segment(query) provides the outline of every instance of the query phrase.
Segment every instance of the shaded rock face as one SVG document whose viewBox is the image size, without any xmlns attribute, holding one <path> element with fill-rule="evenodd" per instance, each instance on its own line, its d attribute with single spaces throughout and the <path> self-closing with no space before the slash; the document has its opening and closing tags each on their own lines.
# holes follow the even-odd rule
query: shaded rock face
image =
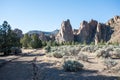
<svg viewBox="0 0 120 80">
<path fill-rule="evenodd" d="M 74 41 L 74 37 L 71 24 L 70 25 L 70 20 L 66 20 L 68 21 L 63 21 L 61 25 L 61 28 L 59 32 L 56 37 L 56 41 L 61 43 L 62 42 Z"/>
<path fill-rule="evenodd" d="M 73 29 L 74 41 L 77 41 L 77 36 L 79 29 Z"/>
<path fill-rule="evenodd" d="M 75 39 L 79 42 L 83 42 L 82 43 L 84 42 L 89 43 L 93 41 L 94 41 L 94 37 L 96 32 L 97 21 L 93 20 L 92 20 L 88 23 L 87 21 L 83 21 L 80 25 L 80 27 L 76 37 L 78 39 Z"/>
<path fill-rule="evenodd" d="M 98 44 L 98 42 L 107 42 L 111 37 L 112 32 L 111 27 L 101 23 L 98 23 L 97 26 L 95 37 L 95 44 Z"/>
<path fill-rule="evenodd" d="M 120 43 L 120 16 L 115 16 L 115 17 L 110 19 L 106 24 L 107 25 L 111 27 L 112 28 L 112 32 L 113 32 L 109 41 L 109 42 L 114 43 Z"/>
<path fill-rule="evenodd" d="M 75 35 L 76 40 L 75 38 L 75 40 L 79 42 L 84 43 L 84 42 L 88 44 L 92 42 L 96 42 L 94 43 L 96 44 L 100 42 L 107 42 L 111 37 L 112 31 L 110 26 L 108 25 L 104 25 L 106 24 L 99 23 L 95 20 L 92 20 L 88 23 L 87 21 L 83 21 L 80 25 L 79 31 L 78 31 L 77 35 Z"/>
<path fill-rule="evenodd" d="M 90 39 L 91 37 L 90 42 L 93 41 L 94 41 L 95 34 L 96 32 L 96 28 L 98 27 L 96 27 L 98 23 L 96 20 L 91 20 L 89 23 L 90 29 L 91 27 L 90 32 Z"/>
</svg>

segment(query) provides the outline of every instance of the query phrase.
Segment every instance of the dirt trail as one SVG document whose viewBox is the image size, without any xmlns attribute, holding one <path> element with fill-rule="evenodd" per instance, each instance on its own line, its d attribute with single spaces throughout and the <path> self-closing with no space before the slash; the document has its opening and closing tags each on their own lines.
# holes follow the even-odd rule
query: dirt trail
<svg viewBox="0 0 120 80">
<path fill-rule="evenodd" d="M 37 51 L 33 50 L 32 51 L 32 53 L 29 52 L 31 52 L 29 49 L 26 54 L 23 54 L 18 56 L 14 56 L 14 57 L 9 56 L 7 57 L 11 57 L 6 59 L 10 62 L 8 62 L 3 66 L 0 68 L 0 80 L 32 80 L 33 76 L 33 68 L 32 64 L 34 57 L 35 59 L 35 54 L 33 54 Z M 1 59 L 2 58 L 2 60 L 6 60 L 5 57 L 1 57 L 0 56 L 0 61 Z"/>
</svg>

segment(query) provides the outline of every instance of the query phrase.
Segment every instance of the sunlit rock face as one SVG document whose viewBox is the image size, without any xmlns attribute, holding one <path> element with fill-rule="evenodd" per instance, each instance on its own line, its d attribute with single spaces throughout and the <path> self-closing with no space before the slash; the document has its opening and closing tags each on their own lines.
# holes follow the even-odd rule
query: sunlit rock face
<svg viewBox="0 0 120 80">
<path fill-rule="evenodd" d="M 62 42 L 69 42 L 74 41 L 74 37 L 71 24 L 70 25 L 70 20 L 68 19 L 69 20 L 65 21 L 62 22 L 60 30 L 56 37 L 56 41 L 61 43 Z"/>
<path fill-rule="evenodd" d="M 115 16 L 109 20 L 107 20 L 109 21 L 105 24 L 111 27 L 112 28 L 112 32 L 113 32 L 109 41 L 111 43 L 120 43 L 120 16 Z"/>
<path fill-rule="evenodd" d="M 82 43 L 84 42 L 89 43 L 95 40 L 94 39 L 94 38 L 96 31 L 97 24 L 98 22 L 94 20 L 92 20 L 88 23 L 87 21 L 82 21 L 84 22 L 80 23 L 80 27 L 78 31 L 77 35 L 76 39 L 77 38 L 76 40 L 79 42 L 83 42 Z"/>
</svg>

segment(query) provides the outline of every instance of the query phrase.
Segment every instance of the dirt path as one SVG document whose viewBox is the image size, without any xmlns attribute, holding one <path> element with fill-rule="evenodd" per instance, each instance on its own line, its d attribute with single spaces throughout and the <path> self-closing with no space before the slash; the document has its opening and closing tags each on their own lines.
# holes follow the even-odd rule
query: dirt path
<svg viewBox="0 0 120 80">
<path fill-rule="evenodd" d="M 13 57 L 9 56 L 7 58 L 5 57 L 0 57 L 0 60 L 6 60 L 10 61 L 8 62 L 4 65 L 1 67 L 0 68 L 0 80 L 32 80 L 33 76 L 33 68 L 32 64 L 33 60 L 34 59 L 36 55 L 34 53 L 37 51 L 33 50 L 29 51 L 31 50 L 26 51 L 27 53 L 17 56 L 11 56 Z M 30 53 L 31 52 L 33 53 Z"/>
</svg>

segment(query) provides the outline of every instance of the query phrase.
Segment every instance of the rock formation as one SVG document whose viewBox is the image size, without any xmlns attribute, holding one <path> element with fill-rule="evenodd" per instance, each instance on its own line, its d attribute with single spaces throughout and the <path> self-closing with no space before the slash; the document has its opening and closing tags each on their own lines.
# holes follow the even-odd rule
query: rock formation
<svg viewBox="0 0 120 80">
<path fill-rule="evenodd" d="M 99 42 L 107 42 L 110 38 L 112 33 L 111 28 L 111 27 L 101 23 L 98 23 L 97 26 L 95 37 L 95 43 L 97 44 Z"/>
<path fill-rule="evenodd" d="M 112 31 L 110 24 L 111 26 L 114 22 L 118 22 L 119 18 L 118 16 L 116 17 L 107 23 L 108 24 L 110 25 L 102 24 L 104 23 L 99 23 L 95 20 L 91 20 L 90 22 L 84 21 L 80 24 L 80 28 L 78 29 L 74 29 L 72 32 L 72 28 L 69 20 L 65 21 L 62 22 L 60 31 L 59 32 L 56 37 L 56 41 L 59 42 L 75 41 L 77 41 L 81 43 L 85 43 L 84 42 L 88 44 L 92 42 L 96 42 L 94 43 L 96 44 L 100 42 L 105 42 L 109 41 L 113 32 L 113 29 Z"/>
<path fill-rule="evenodd" d="M 70 25 L 70 20 L 66 20 L 68 21 L 63 21 L 61 25 L 61 28 L 59 32 L 56 37 L 56 41 L 61 43 L 62 42 L 67 42 L 74 41 L 74 37 L 71 24 Z"/>
<path fill-rule="evenodd" d="M 120 43 L 120 16 L 115 16 L 115 17 L 110 19 L 106 24 L 107 25 L 111 27 L 112 27 L 112 32 L 113 32 L 109 41 L 111 43 Z"/>
<path fill-rule="evenodd" d="M 80 26 L 78 33 L 77 37 L 78 35 L 77 40 L 77 41 L 81 42 L 84 43 L 82 42 L 86 42 L 90 39 L 89 38 L 90 33 L 89 35 L 90 31 L 90 27 L 87 21 L 83 21 L 80 25 Z"/>
<path fill-rule="evenodd" d="M 79 32 L 78 30 L 77 36 L 78 37 L 76 37 L 78 42 L 82 42 L 83 44 L 83 42 L 90 43 L 92 41 L 94 41 L 94 37 L 96 32 L 97 21 L 93 20 L 92 20 L 88 23 L 87 21 L 83 21 L 80 25 Z"/>
</svg>

